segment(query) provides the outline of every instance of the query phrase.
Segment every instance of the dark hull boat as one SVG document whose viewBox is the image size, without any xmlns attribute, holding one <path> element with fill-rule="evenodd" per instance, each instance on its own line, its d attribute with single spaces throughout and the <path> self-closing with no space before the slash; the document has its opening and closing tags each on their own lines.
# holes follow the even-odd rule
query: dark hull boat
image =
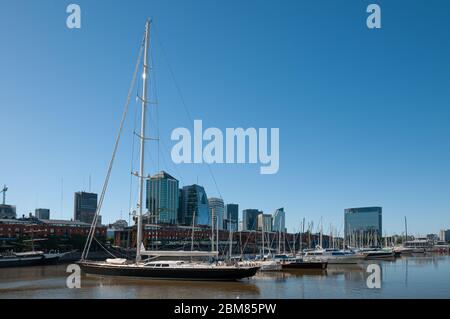
<svg viewBox="0 0 450 319">
<path fill-rule="evenodd" d="M 104 276 L 113 276 L 142 277 L 152 279 L 190 280 L 209 281 L 233 281 L 254 276 L 260 267 L 238 267 L 207 265 L 203 266 L 197 265 L 188 265 L 181 267 L 163 267 L 151 267 L 133 264 L 127 265 L 116 265 L 99 262 L 84 261 L 78 263 L 83 272 L 90 274 Z"/>
<path fill-rule="evenodd" d="M 392 260 L 395 259 L 395 254 L 394 252 L 384 251 L 374 251 L 370 252 L 366 252 L 366 258 L 367 260 L 384 259 Z"/>
<path fill-rule="evenodd" d="M 44 265 L 57 264 L 60 259 L 60 255 L 56 254 L 52 255 L 40 254 L 35 255 L 21 256 L 6 256 L 0 257 L 0 268 L 15 267 L 36 266 L 40 265 Z"/>
<path fill-rule="evenodd" d="M 288 269 L 286 270 L 295 269 L 303 269 L 322 270 L 326 270 L 328 263 L 326 262 L 311 262 L 297 261 L 290 263 L 286 263 L 282 265 L 282 269 Z"/>
</svg>

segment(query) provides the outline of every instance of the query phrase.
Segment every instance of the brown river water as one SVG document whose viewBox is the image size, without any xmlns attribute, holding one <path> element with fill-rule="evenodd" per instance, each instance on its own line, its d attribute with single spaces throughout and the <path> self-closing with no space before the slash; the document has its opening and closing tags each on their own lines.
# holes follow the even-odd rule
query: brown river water
<svg viewBox="0 0 450 319">
<path fill-rule="evenodd" d="M 339 266 L 329 266 L 326 272 L 308 271 L 272 272 L 258 273 L 255 277 L 235 282 L 207 282 L 171 281 L 114 277 L 81 276 L 81 288 L 69 289 L 66 285 L 66 279 L 70 273 L 66 273 L 67 265 L 57 265 L 0 269 L 0 299 L 11 298 L 47 298 L 51 299 L 66 298 L 118 298 L 122 299 L 137 298 L 227 298 L 231 299 L 260 298 L 279 298 L 283 299 L 314 298 L 450 298 L 450 256 L 427 255 L 398 258 L 394 261 L 375 261 L 381 267 L 381 288 L 369 288 L 366 282 L 369 275 L 367 267 L 372 261 L 357 265 Z"/>
</svg>

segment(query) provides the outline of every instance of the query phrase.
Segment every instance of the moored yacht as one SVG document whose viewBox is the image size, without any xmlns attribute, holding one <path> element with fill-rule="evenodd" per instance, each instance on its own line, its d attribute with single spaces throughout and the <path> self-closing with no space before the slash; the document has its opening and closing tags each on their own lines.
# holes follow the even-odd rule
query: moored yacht
<svg viewBox="0 0 450 319">
<path fill-rule="evenodd" d="M 155 279 L 176 280 L 226 281 L 231 280 L 236 280 L 254 276 L 259 267 L 251 266 L 244 266 L 240 267 L 224 265 L 219 263 L 213 264 L 179 261 L 152 261 L 139 263 L 129 262 L 124 259 L 111 259 L 101 262 L 87 261 L 80 263 L 81 268 L 85 273 L 106 276 L 117 276 L 140 277 Z"/>
<path fill-rule="evenodd" d="M 150 76 L 149 71 L 151 67 L 149 63 L 149 50 L 151 21 L 146 21 L 144 40 L 141 45 L 139 58 L 137 63 L 119 131 L 101 195 L 99 200 L 99 204 L 91 226 L 87 241 L 80 260 L 78 264 L 85 273 L 98 275 L 142 277 L 157 279 L 207 280 L 236 280 L 253 276 L 261 268 L 257 265 L 227 265 L 216 262 L 203 262 L 165 261 L 154 260 L 163 257 L 179 258 L 186 257 L 213 258 L 218 259 L 218 248 L 214 252 L 213 244 L 210 251 L 193 251 L 193 242 L 190 251 L 146 251 L 143 242 L 143 228 L 142 221 L 144 202 L 144 182 L 146 178 L 144 169 L 145 141 L 149 139 L 145 135 L 147 104 L 151 103 L 148 95 L 148 81 Z M 137 219 L 136 258 L 135 262 L 117 258 L 108 259 L 104 261 L 88 261 L 88 254 L 95 235 L 95 228 L 104 198 L 121 135 L 125 117 L 133 88 L 136 80 L 142 52 L 143 52 L 142 96 L 137 97 L 141 104 L 141 127 L 140 134 L 136 134 L 140 141 L 140 163 L 139 172 L 133 175 L 137 176 L 139 180 L 137 211 Z M 194 212 L 192 225 L 194 229 L 195 214 Z M 150 256 L 145 261 L 142 256 Z"/>
<path fill-rule="evenodd" d="M 20 252 L 12 253 L 5 255 L 0 255 L 0 268 L 13 267 L 33 266 L 55 264 L 59 261 L 63 254 L 57 253 L 45 253 L 41 251 L 31 251 L 27 252 Z"/>
<path fill-rule="evenodd" d="M 238 263 L 239 266 L 255 266 L 259 267 L 259 271 L 278 271 L 282 270 L 282 266 L 281 263 L 275 260 L 269 260 L 261 260 L 243 261 Z"/>
<path fill-rule="evenodd" d="M 362 252 L 365 256 L 365 258 L 369 260 L 378 259 L 395 259 L 395 253 L 393 250 L 393 249 L 388 248 L 384 248 L 382 249 L 376 249 L 366 250 Z"/>
<path fill-rule="evenodd" d="M 356 264 L 364 259 L 365 257 L 364 255 L 350 251 L 341 250 L 333 249 L 324 249 L 317 245 L 315 250 L 307 250 L 303 258 L 304 261 L 321 261 L 326 262 L 330 265 L 335 264 L 335 265 L 348 264 Z"/>
</svg>

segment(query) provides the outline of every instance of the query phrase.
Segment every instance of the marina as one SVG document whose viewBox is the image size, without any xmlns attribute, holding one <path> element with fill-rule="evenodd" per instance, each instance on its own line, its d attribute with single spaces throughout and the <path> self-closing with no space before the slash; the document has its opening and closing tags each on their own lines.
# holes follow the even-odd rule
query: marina
<svg viewBox="0 0 450 319">
<path fill-rule="evenodd" d="M 48 0 L 41 7 L 31 3 L 28 11 L 14 4 L 19 16 L 5 15 L 3 66 L 2 114 L 7 115 L 2 146 L 0 192 L 0 299 L 183 299 L 280 299 L 333 299 L 448 299 L 450 295 L 450 230 L 448 208 L 448 153 L 442 153 L 442 137 L 448 136 L 448 90 L 443 89 L 446 78 L 430 78 L 438 70 L 447 75 L 447 52 L 433 23 L 444 23 L 439 14 L 419 25 L 421 33 L 402 38 L 397 31 L 409 23 L 388 14 L 381 34 L 381 5 L 372 4 L 365 8 L 339 4 L 331 14 L 295 1 L 276 9 L 275 3 L 245 4 L 185 4 L 178 10 L 160 3 L 115 4 L 106 11 L 99 3 L 68 5 L 65 26 Z M 192 305 L 181 303 L 178 314 L 192 314 Z M 386 12 L 404 11 L 403 5 L 388 4 Z M 31 14 L 38 8 L 45 15 L 37 20 Z M 369 73 L 362 63 L 374 61 Z M 100 14 L 117 23 L 105 23 Z M 422 3 L 414 14 L 425 11 Z M 29 57 L 29 47 L 38 55 Z M 358 32 L 355 23 L 364 22 Z"/>
<path fill-rule="evenodd" d="M 0 298 L 48 298 L 52 299 L 79 298 L 117 298 L 121 299 L 138 298 L 200 298 L 204 299 L 215 298 L 245 299 L 250 298 L 278 298 L 283 299 L 314 298 L 446 298 L 450 295 L 450 255 L 424 254 L 398 258 L 393 261 L 374 261 L 381 267 L 381 289 L 369 289 L 365 283 L 369 275 L 366 271 L 367 265 L 373 262 L 364 262 L 358 265 L 330 266 L 325 271 L 307 270 L 293 270 L 277 272 L 258 272 L 254 277 L 233 282 L 183 281 L 173 281 L 118 277 L 81 275 L 81 289 L 70 289 L 66 288 L 67 265 L 55 265 L 15 268 L 5 268 L 0 271 Z"/>
</svg>

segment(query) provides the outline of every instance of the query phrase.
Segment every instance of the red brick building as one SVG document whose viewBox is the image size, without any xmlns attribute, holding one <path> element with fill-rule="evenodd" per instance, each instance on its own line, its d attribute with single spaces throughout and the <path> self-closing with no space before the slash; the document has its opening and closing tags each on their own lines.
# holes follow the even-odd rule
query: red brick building
<svg viewBox="0 0 450 319">
<path fill-rule="evenodd" d="M 0 219 L 0 241 L 26 240 L 31 238 L 35 239 L 56 238 L 62 238 L 69 239 L 75 235 L 81 236 L 83 237 L 88 235 L 91 225 L 86 223 L 74 221 L 60 220 L 43 220 L 35 218 L 24 218 L 22 219 Z M 96 237 L 106 237 L 106 226 L 100 226 L 96 228 Z"/>
</svg>

